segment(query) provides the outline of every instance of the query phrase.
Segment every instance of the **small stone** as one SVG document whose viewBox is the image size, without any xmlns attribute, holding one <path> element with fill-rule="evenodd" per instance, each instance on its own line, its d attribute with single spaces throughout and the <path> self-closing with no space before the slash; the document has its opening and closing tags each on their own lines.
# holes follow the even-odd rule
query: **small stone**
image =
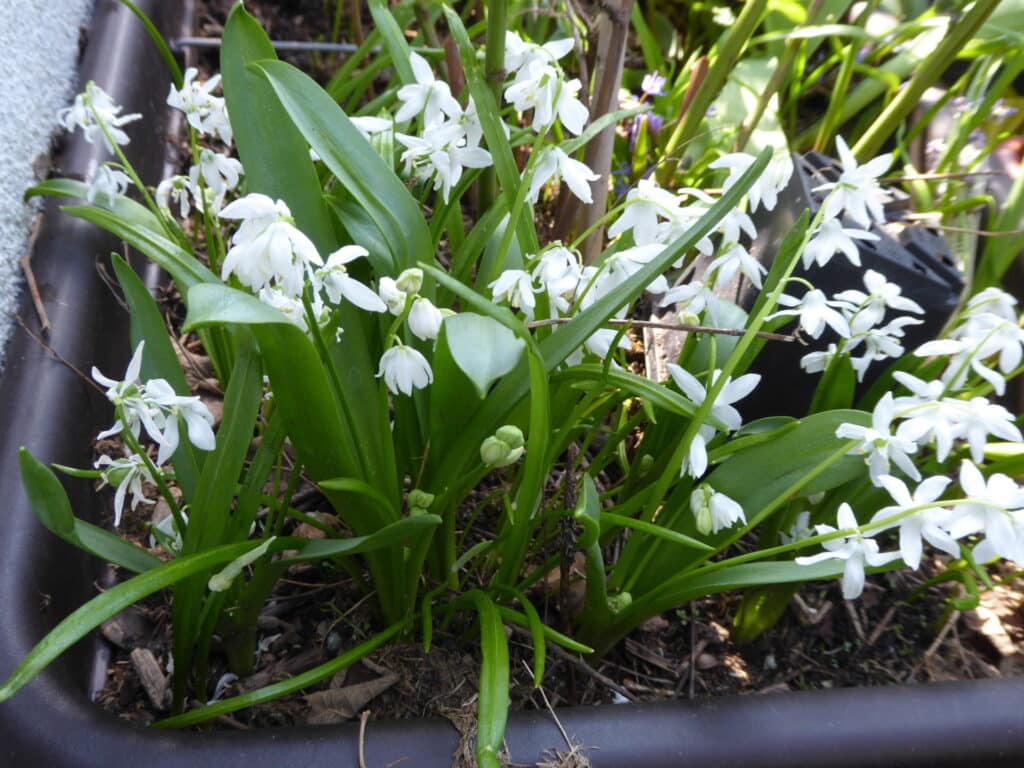
<svg viewBox="0 0 1024 768">
<path fill-rule="evenodd" d="M 720 660 L 712 654 L 708 653 L 702 653 L 697 657 L 696 664 L 698 670 L 707 670 L 719 666 Z"/>
<path fill-rule="evenodd" d="M 162 711 L 167 709 L 171 694 L 167 678 L 164 674 L 159 663 L 150 649 L 136 648 L 130 653 L 130 658 L 149 700 L 155 709 Z"/>
</svg>

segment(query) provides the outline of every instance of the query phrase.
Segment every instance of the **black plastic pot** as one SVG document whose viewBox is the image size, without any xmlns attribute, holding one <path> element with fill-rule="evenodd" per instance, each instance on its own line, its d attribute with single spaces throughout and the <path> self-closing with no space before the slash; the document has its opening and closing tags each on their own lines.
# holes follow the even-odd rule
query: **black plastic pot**
<svg viewBox="0 0 1024 768">
<path fill-rule="evenodd" d="M 558 710 L 559 721 L 597 766 L 743 766 L 1018 766 L 1024 764 L 1024 681 L 1000 681 L 726 698 L 700 702 Z M 24 443 L 42 460 L 85 466 L 90 460 L 90 439 L 110 418 L 109 406 L 81 379 L 22 332 L 13 340 L 0 390 L 0 499 L 5 500 L 0 527 L 0 577 L 5 595 L 0 604 L 0 676 L 6 678 L 37 641 L 63 617 L 93 594 L 98 564 L 45 531 L 31 515 L 18 477 L 16 449 Z M 0 708 L 0 765 L 75 768 L 143 765 L 152 768 L 188 765 L 250 768 L 357 764 L 358 732 L 356 725 L 195 734 L 136 729 L 91 705 L 88 693 L 95 643 L 83 642 Z M 119 372 L 125 361 L 124 315 L 97 274 L 96 264 L 119 246 L 96 228 L 59 214 L 50 206 L 32 259 L 53 327 L 48 343 L 80 370 L 96 363 L 109 372 Z M 134 18 L 113 0 L 99 0 L 82 73 L 107 88 L 129 111 L 145 111 L 149 133 L 167 90 L 162 67 Z M 370 722 L 365 739 L 366 765 L 376 767 L 399 763 L 415 768 L 450 766 L 458 738 L 449 723 L 436 721 Z M 568 749 L 553 719 L 545 712 L 528 712 L 511 717 L 507 737 L 513 762 L 533 765 L 549 750 Z M 75 139 L 62 160 L 64 172 L 87 175 L 98 150 Z M 177 3 L 140 2 L 167 31 L 180 22 Z M 88 516 L 96 504 L 86 482 L 68 486 L 77 513 Z M 160 169 L 163 146 L 154 145 L 140 166 L 147 179 Z M 31 326 L 32 308 L 27 301 L 21 314 Z"/>
</svg>

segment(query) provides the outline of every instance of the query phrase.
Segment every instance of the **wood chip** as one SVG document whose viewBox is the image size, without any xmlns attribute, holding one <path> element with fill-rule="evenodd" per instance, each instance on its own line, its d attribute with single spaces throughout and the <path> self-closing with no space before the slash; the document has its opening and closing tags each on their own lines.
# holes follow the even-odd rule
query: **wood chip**
<svg viewBox="0 0 1024 768">
<path fill-rule="evenodd" d="M 148 698 L 155 709 L 162 711 L 166 710 L 170 702 L 170 690 L 167 679 L 158 661 L 149 649 L 137 648 L 131 651 L 130 658 Z"/>
<path fill-rule="evenodd" d="M 152 626 L 139 609 L 135 607 L 130 607 L 103 623 L 100 630 L 102 635 L 107 641 L 124 650 L 130 650 L 148 642 L 153 630 Z"/>
</svg>

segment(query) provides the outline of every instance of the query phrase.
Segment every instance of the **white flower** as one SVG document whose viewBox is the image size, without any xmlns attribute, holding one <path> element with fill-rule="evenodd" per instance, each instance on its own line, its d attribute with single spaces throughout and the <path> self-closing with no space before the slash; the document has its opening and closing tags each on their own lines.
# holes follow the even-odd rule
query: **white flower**
<svg viewBox="0 0 1024 768">
<path fill-rule="evenodd" d="M 676 304 L 681 322 L 686 323 L 691 320 L 697 320 L 700 313 L 707 310 L 709 317 L 713 323 L 718 323 L 719 300 L 712 289 L 699 280 L 693 280 L 689 283 L 670 288 L 661 298 L 658 306 L 665 306 Z"/>
<path fill-rule="evenodd" d="M 495 301 L 502 300 L 506 302 L 513 308 L 520 308 L 528 317 L 532 317 L 536 302 L 531 275 L 523 270 L 512 269 L 503 271 L 496 280 L 487 285 L 492 291 L 492 297 Z"/>
<path fill-rule="evenodd" d="M 813 263 L 820 267 L 826 266 L 836 252 L 842 252 L 854 266 L 861 266 L 859 250 L 855 240 L 863 240 L 876 241 L 880 239 L 877 235 L 868 231 L 843 227 L 839 219 L 826 219 L 808 242 L 802 254 L 802 263 L 805 270 L 810 269 Z"/>
<path fill-rule="evenodd" d="M 151 379 L 145 385 L 145 392 L 151 402 L 159 406 L 164 416 L 163 428 L 159 435 L 149 434 L 159 446 L 157 465 L 161 465 L 169 460 L 179 445 L 179 417 L 185 421 L 189 440 L 196 448 L 207 451 L 215 449 L 215 436 L 211 427 L 215 418 L 198 396 L 179 396 L 165 379 Z"/>
<path fill-rule="evenodd" d="M 872 426 L 866 427 L 849 423 L 843 423 L 837 428 L 835 433 L 838 438 L 859 440 L 860 444 L 852 448 L 849 453 L 854 454 L 859 453 L 865 455 L 872 484 L 878 486 L 882 475 L 889 474 L 890 460 L 913 479 L 920 480 L 921 476 L 908 454 L 917 452 L 917 443 L 893 433 L 891 425 L 894 417 L 893 395 L 888 391 L 877 403 L 872 414 Z"/>
<path fill-rule="evenodd" d="M 609 228 L 608 233 L 609 237 L 615 237 L 632 229 L 634 242 L 638 245 L 644 245 L 656 242 L 666 242 L 661 236 L 666 229 L 660 220 L 674 220 L 679 214 L 679 200 L 675 195 L 659 186 L 654 178 L 640 180 L 626 195 L 625 208 L 620 216 Z"/>
<path fill-rule="evenodd" d="M 90 183 L 86 197 L 89 202 L 109 209 L 113 208 L 117 197 L 124 194 L 130 183 L 129 177 L 121 171 L 112 168 L 105 164 L 99 166 Z"/>
<path fill-rule="evenodd" d="M 556 39 L 540 45 L 525 41 L 516 33 L 512 31 L 506 31 L 505 40 L 505 47 L 504 68 L 508 71 L 514 73 L 534 62 L 547 63 L 557 62 L 572 50 L 574 44 L 571 38 Z"/>
<path fill-rule="evenodd" d="M 407 299 L 407 293 L 399 288 L 396 282 L 393 278 L 385 276 L 380 279 L 378 285 L 378 295 L 384 303 L 391 314 L 397 316 L 403 312 Z"/>
<path fill-rule="evenodd" d="M 901 286 L 888 282 L 884 275 L 869 268 L 864 274 L 863 281 L 868 293 L 857 290 L 847 290 L 835 295 L 837 301 L 845 302 L 855 309 L 863 323 L 872 326 L 876 325 L 883 320 L 887 308 L 918 314 L 924 314 L 923 308 L 912 300 L 901 295 Z"/>
<path fill-rule="evenodd" d="M 607 280 L 609 281 L 609 288 L 622 284 L 639 271 L 664 251 L 666 246 L 656 243 L 623 249 L 608 256 L 605 263 Z M 669 287 L 666 279 L 663 275 L 659 275 L 646 287 L 646 291 L 655 294 L 662 294 L 668 291 Z"/>
<path fill-rule="evenodd" d="M 110 152 L 114 151 L 111 142 L 118 145 L 125 145 L 129 143 L 129 137 L 120 127 L 140 119 L 142 115 L 138 113 L 120 115 L 122 107 L 115 104 L 110 96 L 92 81 L 88 81 L 84 92 L 77 95 L 71 107 L 65 108 L 58 112 L 58 120 L 67 131 L 73 132 L 76 127 L 80 127 L 87 142 L 92 143 L 99 137 Z M 104 127 L 109 138 L 104 133 Z"/>
<path fill-rule="evenodd" d="M 423 112 L 424 124 L 428 127 L 440 122 L 442 113 L 454 118 L 462 112 L 461 107 L 451 94 L 448 84 L 442 81 L 436 80 L 429 64 L 418 53 L 410 52 L 410 62 L 416 83 L 402 86 L 397 93 L 397 98 L 404 103 L 395 116 L 395 123 L 405 122 Z"/>
<path fill-rule="evenodd" d="M 777 206 L 778 193 L 786 188 L 793 173 L 794 167 L 788 152 L 774 154 L 767 167 L 747 192 L 751 212 L 755 212 L 762 203 L 766 210 L 771 211 Z M 729 175 L 723 184 L 723 191 L 728 191 L 749 168 L 756 158 L 746 153 L 730 153 L 722 156 L 710 164 L 711 168 L 729 168 Z"/>
<path fill-rule="evenodd" d="M 736 522 L 746 523 L 745 515 L 741 505 L 723 493 L 718 492 L 706 484 L 701 484 L 690 495 L 690 507 L 696 519 L 697 530 L 703 535 L 716 534 L 720 530 L 732 527 Z"/>
<path fill-rule="evenodd" d="M 398 289 L 410 295 L 415 295 L 419 293 L 423 284 L 423 270 L 417 267 L 412 267 L 404 269 L 397 277 L 395 283 Z"/>
<path fill-rule="evenodd" d="M 857 374 L 858 381 L 862 381 L 870 362 L 902 356 L 904 349 L 900 341 L 904 335 L 903 326 L 923 323 L 919 319 L 902 316 L 879 328 L 862 328 L 864 316 L 856 315 L 851 322 L 851 336 L 843 351 L 851 352 L 862 343 L 866 346 L 863 356 L 851 359 L 852 365 Z"/>
<path fill-rule="evenodd" d="M 105 376 L 94 366 L 91 372 L 92 378 L 106 388 L 105 396 L 116 407 L 120 406 L 123 410 L 127 425 L 123 424 L 120 419 L 110 428 L 97 435 L 97 440 L 118 434 L 124 429 L 128 429 L 137 439 L 140 433 L 141 426 L 145 423 L 147 431 L 150 435 L 159 434 L 160 429 L 155 419 L 161 415 L 144 397 L 144 389 L 139 379 L 145 342 L 140 340 L 121 380 L 115 380 Z"/>
<path fill-rule="evenodd" d="M 1024 354 L 1024 331 L 1014 318 L 1005 318 L 1001 312 L 989 312 L 973 310 L 964 315 L 964 321 L 951 333 L 951 338 L 932 341 L 921 346 L 915 352 L 915 356 L 948 355 L 950 360 L 941 377 L 951 389 L 959 389 L 965 384 L 969 372 L 973 371 L 990 384 L 999 396 L 1005 393 L 1005 378 L 1002 374 L 1010 373 L 1019 365 Z"/>
<path fill-rule="evenodd" d="M 444 201 L 448 202 L 451 188 L 461 179 L 464 167 L 483 168 L 492 165 L 491 156 L 485 149 L 467 144 L 466 130 L 458 121 L 436 123 L 426 130 L 424 138 L 399 134 L 394 137 L 406 148 L 401 157 L 407 172 L 414 174 L 423 181 L 433 180 L 434 190 L 441 188 Z"/>
<path fill-rule="evenodd" d="M 895 526 L 899 527 L 900 552 L 905 564 L 913 570 L 919 569 L 922 552 L 922 538 L 934 546 L 955 557 L 959 555 L 959 545 L 946 529 L 951 516 L 950 510 L 942 507 L 928 506 L 943 494 L 950 481 L 948 477 L 938 476 L 925 479 L 911 495 L 904 482 L 890 475 L 883 475 L 878 479 L 896 503 L 881 509 L 872 517 L 871 523 L 881 523 L 917 507 L 923 508 L 878 529 L 883 530 Z"/>
<path fill-rule="evenodd" d="M 94 468 L 101 470 L 100 478 L 103 484 L 107 484 L 116 488 L 114 503 L 114 527 L 118 526 L 123 512 L 126 493 L 131 492 L 130 509 L 135 510 L 139 504 L 153 504 L 153 501 L 144 496 L 142 486 L 142 482 L 156 483 L 147 465 L 141 456 L 133 454 L 124 458 L 112 459 L 107 455 L 101 455 L 94 464 Z"/>
<path fill-rule="evenodd" d="M 830 326 L 838 335 L 849 338 L 850 332 L 849 324 L 841 314 L 830 306 L 830 302 L 822 291 L 813 289 L 806 292 L 800 299 L 784 294 L 779 297 L 779 304 L 793 309 L 780 310 L 770 315 L 768 319 L 783 316 L 798 315 L 800 327 L 815 339 L 819 338 L 826 325 Z"/>
<path fill-rule="evenodd" d="M 203 148 L 200 153 L 199 163 L 190 167 L 189 178 L 193 188 L 198 189 L 198 182 L 201 177 L 207 187 L 218 197 L 222 198 L 227 192 L 237 188 L 241 176 L 244 172 L 242 165 L 237 159 Z"/>
<path fill-rule="evenodd" d="M 987 482 L 976 466 L 969 461 L 963 460 L 959 478 L 961 487 L 968 498 L 954 509 L 954 518 L 949 527 L 950 535 L 958 539 L 971 534 L 984 532 L 986 538 L 974 548 L 975 558 L 980 562 L 986 562 L 996 557 L 1003 557 L 1020 564 L 1024 563 L 1024 540 L 1020 517 L 1024 504 L 1024 489 L 1005 475 L 998 473 L 991 475 Z"/>
<path fill-rule="evenodd" d="M 542 252 L 532 272 L 532 276 L 548 294 L 551 305 L 561 312 L 567 311 L 569 307 L 568 297 L 575 294 L 582 275 L 582 267 L 576 254 L 558 243 Z"/>
<path fill-rule="evenodd" d="M 256 292 L 273 282 L 289 297 L 298 297 L 302 293 L 307 267 L 311 265 L 322 266 L 323 262 L 314 245 L 294 224 L 288 206 L 281 200 L 274 201 L 265 195 L 254 193 L 237 200 L 225 207 L 218 215 L 221 219 L 242 219 L 242 224 L 232 237 L 232 246 L 227 253 L 222 265 L 221 278 L 225 280 L 233 273 L 242 284 Z"/>
<path fill-rule="evenodd" d="M 801 359 L 800 364 L 802 369 L 808 374 L 819 373 L 825 371 L 831 362 L 839 353 L 837 345 L 832 342 L 825 351 L 817 351 L 806 354 Z"/>
<path fill-rule="evenodd" d="M 394 123 L 391 119 L 372 116 L 350 116 L 349 120 L 368 141 L 376 133 L 383 133 L 393 129 Z"/>
<path fill-rule="evenodd" d="M 739 270 L 759 290 L 762 286 L 761 276 L 768 273 L 766 268 L 742 246 L 736 242 L 725 242 L 723 246 L 724 251 L 707 266 L 707 274 L 715 273 L 715 288 L 721 288 L 728 284 Z"/>
<path fill-rule="evenodd" d="M 620 337 L 617 331 L 612 329 L 600 329 L 585 340 L 584 345 L 587 351 L 602 359 L 606 359 L 611 351 L 612 342 L 619 336 L 616 347 L 627 351 L 632 349 L 630 342 L 625 336 Z M 612 367 L 619 368 L 616 362 L 612 361 Z"/>
<path fill-rule="evenodd" d="M 549 146 L 543 149 L 535 164 L 527 198 L 528 202 L 533 203 L 537 202 L 541 188 L 552 180 L 563 180 L 575 196 L 588 205 L 593 202 L 590 182 L 600 179 L 600 175 L 596 174 L 585 164 L 570 157 L 561 148 Z"/>
<path fill-rule="evenodd" d="M 372 289 L 348 275 L 345 265 L 359 258 L 366 257 L 369 251 L 359 245 L 345 245 L 331 254 L 322 268 L 314 272 L 314 283 L 322 286 L 332 304 L 338 305 L 343 298 L 362 309 L 373 312 L 387 312 L 387 306 Z"/>
<path fill-rule="evenodd" d="M 836 136 L 836 146 L 843 169 L 837 182 L 824 184 L 814 188 L 814 191 L 831 191 L 824 203 L 824 215 L 826 219 L 837 218 L 844 210 L 853 221 L 866 228 L 870 226 L 872 220 L 879 222 L 884 222 L 884 211 L 881 203 L 889 197 L 879 186 L 877 178 L 887 171 L 892 164 L 892 154 L 882 155 L 860 166 L 841 136 Z"/>
<path fill-rule="evenodd" d="M 414 300 L 408 316 L 408 323 L 410 331 L 421 340 L 432 340 L 438 337 L 444 318 L 443 313 L 426 298 L 419 297 Z"/>
<path fill-rule="evenodd" d="M 745 374 L 734 381 L 729 377 L 719 393 L 709 414 L 722 423 L 728 431 L 734 431 L 742 427 L 742 417 L 732 405 L 750 394 L 760 381 L 761 376 L 757 374 Z M 706 444 L 714 435 L 716 430 L 712 425 L 704 424 L 700 428 L 692 441 L 687 455 L 684 459 L 680 469 L 680 474 L 690 473 L 694 477 L 700 477 L 707 469 L 707 460 Z M 668 364 L 667 368 L 673 380 L 686 397 L 699 407 L 703 404 L 707 396 L 707 390 L 692 374 L 676 364 Z M 721 371 L 715 370 L 711 378 L 712 384 L 716 383 Z"/>
<path fill-rule="evenodd" d="M 845 501 L 837 510 L 837 528 L 822 524 L 814 526 L 818 535 L 827 535 L 838 531 L 853 530 L 853 535 L 822 542 L 826 551 L 815 555 L 794 558 L 797 565 L 809 565 L 829 559 L 839 559 L 845 561 L 842 583 L 843 597 L 848 600 L 854 599 L 862 593 L 865 580 L 865 565 L 879 567 L 900 558 L 900 552 L 881 553 L 877 542 L 873 539 L 863 537 L 851 508 Z"/>
<path fill-rule="evenodd" d="M 170 216 L 170 202 L 177 203 L 180 218 L 187 219 L 191 210 L 191 199 L 194 194 L 191 180 L 185 175 L 176 175 L 162 181 L 156 188 L 155 199 L 158 207 Z"/>
<path fill-rule="evenodd" d="M 582 133 L 585 124 L 589 116 L 589 112 L 579 99 L 577 95 L 583 86 L 578 78 L 569 81 L 560 83 L 557 96 L 553 108 L 563 126 L 572 134 L 578 136 Z"/>
<path fill-rule="evenodd" d="M 423 389 L 433 381 L 433 375 L 429 363 L 423 355 L 413 348 L 399 343 L 388 349 L 381 358 L 377 377 L 383 376 L 386 385 L 392 394 L 400 394 L 411 395 L 414 388 Z"/>
<path fill-rule="evenodd" d="M 1023 440 L 1021 432 L 1014 423 L 1014 416 L 1005 407 L 989 402 L 985 397 L 975 397 L 961 406 L 958 422 L 960 432 L 969 444 L 971 455 L 975 463 L 981 463 L 984 458 L 984 449 L 989 434 L 1011 441 L 1018 442 Z"/>
<path fill-rule="evenodd" d="M 287 295 L 278 287 L 267 285 L 260 289 L 256 296 L 261 302 L 275 309 L 284 315 L 291 324 L 304 331 L 308 331 L 305 307 L 300 297 Z"/>
<path fill-rule="evenodd" d="M 213 95 L 220 82 L 220 75 L 215 75 L 203 83 L 194 81 L 198 73 L 196 68 L 190 67 L 185 70 L 182 89 L 175 89 L 172 84 L 166 101 L 168 105 L 183 111 L 190 125 L 201 134 L 218 136 L 224 144 L 230 144 L 232 140 L 232 131 L 228 117 L 224 99 Z"/>
</svg>

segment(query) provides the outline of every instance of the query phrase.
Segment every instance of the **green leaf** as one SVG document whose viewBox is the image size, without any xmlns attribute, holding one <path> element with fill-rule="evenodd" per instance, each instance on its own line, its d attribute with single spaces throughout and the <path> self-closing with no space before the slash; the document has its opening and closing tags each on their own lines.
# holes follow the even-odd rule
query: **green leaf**
<svg viewBox="0 0 1024 768">
<path fill-rule="evenodd" d="M 147 229 L 163 237 L 166 233 L 156 216 L 145 206 L 123 195 L 116 195 L 114 199 L 114 204 L 111 211 L 115 216 L 127 225 Z M 26 201 L 37 196 L 76 198 L 86 201 L 90 185 L 77 180 L 62 178 L 54 178 L 42 182 L 26 190 L 23 197 Z"/>
<path fill-rule="evenodd" d="M 298 553 L 277 562 L 287 564 L 335 558 L 340 556 L 362 554 L 405 545 L 423 536 L 441 524 L 442 520 L 439 516 L 431 514 L 423 514 L 398 520 L 387 525 L 370 535 L 345 539 L 334 539 L 310 540 L 288 539 L 284 540 L 282 546 L 290 546 L 298 549 Z"/>
<path fill-rule="evenodd" d="M 600 386 L 606 390 L 616 387 L 620 388 L 632 396 L 638 397 L 657 407 L 677 415 L 692 417 L 697 407 L 680 394 L 654 382 L 625 370 L 605 369 L 603 364 L 585 363 L 557 371 L 551 376 L 554 382 L 572 382 L 578 384 Z M 707 423 L 720 428 L 725 428 L 717 419 L 712 419 Z"/>
<path fill-rule="evenodd" d="M 142 281 L 128 263 L 117 254 L 112 254 L 114 272 L 121 286 L 129 310 L 132 347 L 145 340 L 145 348 L 141 370 L 143 379 L 161 378 L 167 381 L 179 396 L 191 396 L 191 391 L 187 383 L 160 310 Z M 187 440 L 181 440 L 172 458 L 176 480 L 183 492 L 186 502 L 194 499 L 198 483 L 199 468 L 191 443 Z"/>
<path fill-rule="evenodd" d="M 491 318 L 469 312 L 464 312 L 445 319 L 443 324 L 449 348 L 455 362 L 474 384 L 481 398 L 485 397 L 491 385 L 499 378 L 515 368 L 522 356 L 526 344 L 508 328 Z"/>
<path fill-rule="evenodd" d="M 73 513 L 69 499 L 62 485 L 53 472 L 33 457 L 23 446 L 19 451 L 19 466 L 23 485 L 33 513 L 46 528 L 64 540 L 104 560 L 134 572 L 140 573 L 160 565 L 161 561 L 144 550 L 101 528 L 76 518 Z"/>
<path fill-rule="evenodd" d="M 201 282 L 220 283 L 219 279 L 192 254 L 150 227 L 131 220 L 123 220 L 115 213 L 102 208 L 83 206 L 67 206 L 60 209 L 67 214 L 93 223 L 112 233 L 143 254 L 167 272 L 174 279 L 182 293 Z"/>
<path fill-rule="evenodd" d="M 257 338 L 276 398 L 276 406 L 284 417 L 287 432 L 299 454 L 300 463 L 304 464 L 314 479 L 359 475 L 351 450 L 352 435 L 343 426 L 343 421 L 322 363 L 308 337 L 282 314 L 247 293 L 219 285 L 197 285 L 189 294 L 189 309 L 184 327 L 186 331 L 206 326 L 236 323 L 249 326 Z"/>
<path fill-rule="evenodd" d="M 480 673 L 476 747 L 475 755 L 480 768 L 500 768 L 501 763 L 498 756 L 502 748 L 509 704 L 509 654 L 507 640 L 499 611 L 495 605 L 485 593 L 474 590 L 472 596 L 480 624 L 482 660 Z"/>
<path fill-rule="evenodd" d="M 338 478 L 320 481 L 318 485 L 325 490 L 360 494 L 375 504 L 384 516 L 390 518 L 396 518 L 400 516 L 399 512 L 384 495 L 363 481 L 353 478 Z"/>
<path fill-rule="evenodd" d="M 383 37 L 384 46 L 389 54 L 396 72 L 403 84 L 416 83 L 410 60 L 411 49 L 406 39 L 401 28 L 383 0 L 369 0 L 368 6 L 374 22 L 375 30 Z"/>
<path fill-rule="evenodd" d="M 0 688 L 0 702 L 6 701 L 47 667 L 57 657 L 105 621 L 131 605 L 161 589 L 215 566 L 229 562 L 258 544 L 258 542 L 245 542 L 225 546 L 158 565 L 131 579 L 107 590 L 76 610 L 61 622 L 37 644 Z"/>
<path fill-rule="evenodd" d="M 392 250 L 390 264 L 374 263 L 379 274 L 394 274 L 421 261 L 434 262 L 429 229 L 418 205 L 390 167 L 386 165 L 336 103 L 310 78 L 290 65 L 274 61 L 264 61 L 253 66 L 266 80 L 280 102 L 282 110 L 354 200 L 364 209 Z"/>
<path fill-rule="evenodd" d="M 773 585 L 751 589 L 744 593 L 734 619 L 732 639 L 740 643 L 747 643 L 752 641 L 776 624 L 782 616 L 789 604 L 797 588 L 795 585 Z"/>
<path fill-rule="evenodd" d="M 233 8 L 225 25 L 221 50 L 221 67 L 224 94 L 240 159 L 244 166 L 246 191 L 262 193 L 287 204 L 298 226 L 324 255 L 335 249 L 337 244 L 316 170 L 309 156 L 307 142 L 292 123 L 270 86 L 259 74 L 249 71 L 248 66 L 256 61 L 277 59 L 267 34 L 239 2 Z"/>
</svg>

